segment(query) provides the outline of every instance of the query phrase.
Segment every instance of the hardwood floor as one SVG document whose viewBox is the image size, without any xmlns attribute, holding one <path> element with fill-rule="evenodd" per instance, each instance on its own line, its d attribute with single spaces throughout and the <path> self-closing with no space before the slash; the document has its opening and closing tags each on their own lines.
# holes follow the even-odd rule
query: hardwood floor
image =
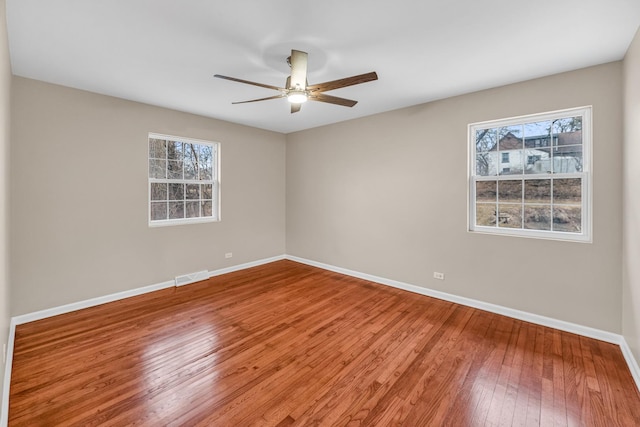
<svg viewBox="0 0 640 427">
<path fill-rule="evenodd" d="M 201 283 L 161 291 L 17 326 L 10 395 L 9 426 L 88 426 L 99 425 L 192 426 L 307 426 L 311 425 L 364 426 L 499 426 L 550 426 L 555 425 L 640 426 L 640 395 L 617 346 L 287 261 L 278 262 L 214 278 Z"/>
</svg>

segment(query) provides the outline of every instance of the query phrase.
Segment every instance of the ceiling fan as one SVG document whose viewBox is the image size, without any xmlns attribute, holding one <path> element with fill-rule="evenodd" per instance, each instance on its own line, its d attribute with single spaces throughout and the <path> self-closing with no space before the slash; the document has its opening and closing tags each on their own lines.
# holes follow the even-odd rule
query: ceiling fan
<svg viewBox="0 0 640 427">
<path fill-rule="evenodd" d="M 379 79 L 376 72 L 372 72 L 318 84 L 309 85 L 307 81 L 307 65 L 308 53 L 292 49 L 291 56 L 286 59 L 291 68 L 291 74 L 286 81 L 285 87 L 279 87 L 221 75 L 217 74 L 214 77 L 280 91 L 280 94 L 269 97 L 232 103 L 237 104 L 255 102 L 283 98 L 287 98 L 291 105 L 291 113 L 299 112 L 301 108 L 301 104 L 307 101 L 316 101 L 345 106 L 352 107 L 357 104 L 357 101 L 333 96 L 325 94 L 324 92 L 363 83 Z"/>
</svg>

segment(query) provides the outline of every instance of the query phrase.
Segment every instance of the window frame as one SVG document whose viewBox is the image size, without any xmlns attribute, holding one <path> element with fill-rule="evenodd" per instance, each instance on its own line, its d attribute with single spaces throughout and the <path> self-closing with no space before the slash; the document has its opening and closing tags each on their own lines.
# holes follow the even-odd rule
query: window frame
<svg viewBox="0 0 640 427">
<path fill-rule="evenodd" d="M 220 143 L 217 142 L 150 132 L 147 134 L 147 177 L 148 181 L 147 190 L 147 219 L 149 227 L 157 227 L 174 226 L 186 224 L 200 224 L 221 221 L 220 208 Z M 191 179 L 183 179 L 154 178 L 150 177 L 150 164 L 152 159 L 149 149 L 151 139 L 160 139 L 177 142 L 186 143 L 197 145 L 204 145 L 212 147 L 212 173 L 211 180 Z M 152 183 L 203 184 L 212 184 L 212 215 L 204 217 L 179 218 L 159 220 L 152 220 Z M 201 196 L 198 200 L 202 200 Z"/>
<path fill-rule="evenodd" d="M 467 225 L 467 231 L 475 233 L 556 240 L 588 243 L 592 243 L 593 208 L 592 203 L 592 176 L 593 172 L 592 163 L 593 142 L 592 131 L 592 105 L 573 108 L 472 123 L 468 124 L 468 171 L 467 190 L 468 194 Z M 529 173 L 501 175 L 499 167 L 494 175 L 478 175 L 476 168 L 476 131 L 483 129 L 505 127 L 558 119 L 582 116 L 582 172 L 556 173 L 549 172 Z M 497 181 L 520 180 L 524 189 L 526 180 L 541 179 L 561 179 L 563 178 L 581 178 L 581 232 L 577 233 L 552 230 L 540 230 L 500 227 L 498 217 L 494 226 L 476 225 L 476 181 Z M 526 148 L 523 143 L 523 156 L 526 156 Z M 524 198 L 520 205 L 525 206 Z M 549 207 L 553 206 L 552 199 Z M 550 147 L 554 147 L 552 141 Z"/>
</svg>

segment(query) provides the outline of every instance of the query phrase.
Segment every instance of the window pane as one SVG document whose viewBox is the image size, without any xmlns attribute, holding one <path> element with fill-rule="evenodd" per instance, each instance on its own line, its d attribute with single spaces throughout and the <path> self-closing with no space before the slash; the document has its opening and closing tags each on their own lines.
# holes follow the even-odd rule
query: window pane
<svg viewBox="0 0 640 427">
<path fill-rule="evenodd" d="M 181 142 L 173 141 L 169 141 L 167 145 L 168 160 L 176 160 L 182 162 L 183 160 L 183 145 Z"/>
<path fill-rule="evenodd" d="M 170 202 L 168 203 L 169 211 L 169 219 L 179 219 L 184 218 L 184 202 Z"/>
<path fill-rule="evenodd" d="M 543 174 L 551 172 L 551 163 L 550 158 L 549 149 L 542 148 L 540 149 L 526 149 L 524 161 L 525 161 L 525 174 Z"/>
<path fill-rule="evenodd" d="M 170 179 L 183 179 L 183 162 L 181 161 L 169 160 L 168 163 L 168 167 L 167 178 Z"/>
<path fill-rule="evenodd" d="M 522 228 L 522 205 L 516 204 L 498 204 L 498 226 L 504 228 Z"/>
<path fill-rule="evenodd" d="M 525 188 L 524 203 L 551 203 L 551 179 L 526 179 L 525 182 Z"/>
<path fill-rule="evenodd" d="M 578 116 L 573 117 L 566 117 L 557 119 L 553 121 L 553 126 L 554 142 L 562 143 L 563 138 L 562 134 L 569 134 L 574 133 L 574 135 L 569 137 L 575 138 L 579 135 L 581 139 L 582 121 L 582 117 Z"/>
<path fill-rule="evenodd" d="M 200 215 L 200 202 L 198 201 L 187 201 L 186 203 L 185 201 L 186 213 L 186 218 L 190 218 L 199 217 Z"/>
<path fill-rule="evenodd" d="M 554 134 L 553 167 L 555 173 L 570 173 L 579 172 L 583 170 L 582 163 L 582 122 L 581 117 L 570 117 L 558 119 L 554 123 L 553 130 Z"/>
<path fill-rule="evenodd" d="M 497 181 L 476 181 L 476 201 L 481 202 L 496 202 Z"/>
<path fill-rule="evenodd" d="M 183 143 L 184 151 L 184 179 L 197 179 L 198 165 L 199 160 L 198 158 L 199 154 L 197 145 L 193 144 Z"/>
<path fill-rule="evenodd" d="M 524 214 L 525 221 L 524 226 L 525 229 L 543 230 L 551 230 L 551 205 L 525 205 Z"/>
<path fill-rule="evenodd" d="M 523 156 L 522 152 L 523 144 L 523 125 L 516 125 L 498 128 L 499 144 L 499 149 L 501 157 L 500 174 L 502 175 L 523 174 Z"/>
<path fill-rule="evenodd" d="M 497 151 L 497 128 L 489 128 L 487 129 L 477 130 L 475 135 L 476 139 L 476 152 L 484 152 Z"/>
<path fill-rule="evenodd" d="M 211 180 L 213 175 L 212 168 L 212 163 L 213 147 L 206 145 L 200 145 L 200 159 L 199 168 L 200 168 L 199 175 L 200 180 Z"/>
<path fill-rule="evenodd" d="M 553 153 L 553 167 L 555 173 L 571 173 L 580 172 L 583 170 L 582 145 L 574 146 L 559 146 L 554 148 Z"/>
<path fill-rule="evenodd" d="M 525 166 L 525 173 L 533 174 L 534 173 L 548 173 L 552 171 L 550 158 L 551 144 L 551 136 L 552 120 L 545 120 L 536 122 L 528 123 L 524 125 L 525 135 L 525 156 L 524 160 Z"/>
<path fill-rule="evenodd" d="M 149 159 L 149 178 L 166 179 L 166 160 Z"/>
<path fill-rule="evenodd" d="M 149 139 L 149 158 L 153 158 L 166 159 L 166 141 L 162 139 Z"/>
<path fill-rule="evenodd" d="M 167 185 L 169 185 L 169 200 L 184 200 L 184 184 L 178 184 L 172 183 Z"/>
<path fill-rule="evenodd" d="M 531 148 L 550 147 L 550 132 L 552 124 L 552 120 L 546 120 L 524 124 L 525 140 L 525 148 Z"/>
<path fill-rule="evenodd" d="M 211 180 L 213 175 L 211 163 L 201 163 L 200 165 L 199 178 L 202 180 Z"/>
<path fill-rule="evenodd" d="M 167 184 L 165 183 L 151 183 L 151 200 L 167 200 Z"/>
<path fill-rule="evenodd" d="M 476 206 L 476 219 L 475 223 L 479 226 L 496 226 L 496 214 L 495 216 L 496 208 L 496 204 L 487 204 L 477 203 Z"/>
<path fill-rule="evenodd" d="M 523 150 L 517 150 L 513 150 L 505 151 L 500 151 L 500 174 L 505 175 L 522 174 L 524 170 L 523 159 Z"/>
<path fill-rule="evenodd" d="M 498 152 L 478 152 L 476 155 L 476 174 L 482 176 L 493 176 L 497 175 L 498 165 Z"/>
<path fill-rule="evenodd" d="M 163 220 L 167 219 L 167 203 L 165 202 L 152 202 L 151 205 L 151 219 L 152 221 L 159 220 Z"/>
<path fill-rule="evenodd" d="M 498 129 L 499 141 L 499 151 L 512 150 L 518 150 L 523 148 L 523 125 L 516 125 L 514 126 L 510 126 L 502 127 Z"/>
<path fill-rule="evenodd" d="M 500 202 L 522 202 L 522 180 L 505 180 L 498 182 L 498 196 Z"/>
<path fill-rule="evenodd" d="M 564 203 L 577 204 L 581 203 L 581 197 L 582 189 L 581 184 L 582 180 L 579 178 L 572 178 L 568 179 L 553 179 L 553 203 Z"/>
<path fill-rule="evenodd" d="M 581 206 L 553 206 L 553 230 L 558 231 L 580 233 L 581 231 Z"/>
<path fill-rule="evenodd" d="M 185 198 L 188 199 L 200 199 L 200 185 L 198 184 L 186 184 L 186 191 Z"/>
<path fill-rule="evenodd" d="M 210 201 L 206 201 L 202 203 L 202 216 L 205 217 L 209 217 L 213 216 L 212 212 L 212 202 Z"/>
<path fill-rule="evenodd" d="M 212 199 L 212 185 L 210 184 L 202 184 L 201 187 L 201 198 L 204 199 Z"/>
</svg>

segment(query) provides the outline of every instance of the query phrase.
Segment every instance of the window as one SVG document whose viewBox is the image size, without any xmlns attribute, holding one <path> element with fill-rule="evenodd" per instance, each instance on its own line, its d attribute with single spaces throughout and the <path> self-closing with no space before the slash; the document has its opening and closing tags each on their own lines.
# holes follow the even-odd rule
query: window
<svg viewBox="0 0 640 427">
<path fill-rule="evenodd" d="M 473 124 L 469 125 L 469 231 L 577 241 L 591 241 L 591 106 L 573 109 Z M 503 167 L 498 164 L 499 160 L 510 167 Z"/>
<path fill-rule="evenodd" d="M 148 182 L 149 186 L 149 226 L 173 225 L 187 223 L 219 221 L 219 199 L 218 156 L 219 148 L 217 143 L 194 140 L 150 133 L 148 138 L 149 156 Z"/>
</svg>

